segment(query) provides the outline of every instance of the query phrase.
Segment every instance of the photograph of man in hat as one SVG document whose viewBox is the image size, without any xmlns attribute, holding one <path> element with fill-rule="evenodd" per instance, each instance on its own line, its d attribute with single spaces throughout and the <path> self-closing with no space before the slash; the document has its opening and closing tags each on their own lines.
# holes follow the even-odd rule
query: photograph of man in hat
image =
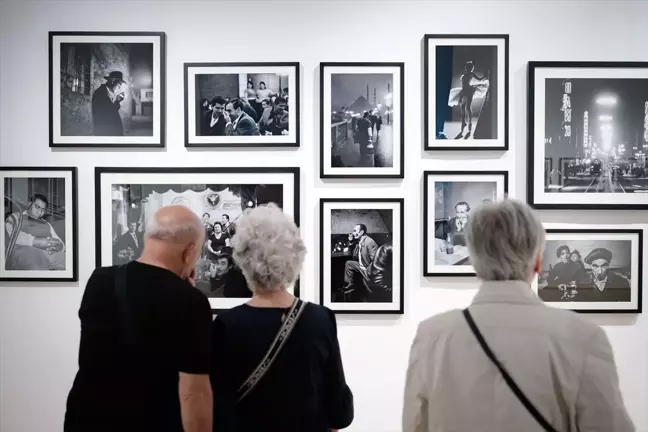
<svg viewBox="0 0 648 432">
<path fill-rule="evenodd" d="M 629 281 L 610 270 L 613 255 L 611 251 L 605 248 L 595 248 L 585 257 L 584 262 L 590 267 L 590 271 L 585 273 L 586 277 L 579 284 L 579 293 L 578 300 L 588 302 L 629 302 L 631 299 L 631 291 Z"/>
<path fill-rule="evenodd" d="M 103 78 L 107 81 L 94 91 L 92 98 L 92 113 L 93 135 L 98 136 L 124 136 L 123 122 L 119 113 L 121 102 L 126 98 L 121 86 L 126 83 L 123 78 L 123 73 L 119 71 L 113 71 Z"/>
</svg>

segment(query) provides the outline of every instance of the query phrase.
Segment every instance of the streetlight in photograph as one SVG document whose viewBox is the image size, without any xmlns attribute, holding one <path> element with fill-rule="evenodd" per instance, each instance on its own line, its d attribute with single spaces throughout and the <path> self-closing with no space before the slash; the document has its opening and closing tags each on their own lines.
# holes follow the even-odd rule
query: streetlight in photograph
<svg viewBox="0 0 648 432">
<path fill-rule="evenodd" d="M 611 115 L 600 115 L 599 117 L 599 121 L 604 122 L 609 122 L 613 120 L 613 116 Z"/>
<path fill-rule="evenodd" d="M 601 96 L 596 99 L 596 103 L 600 105 L 605 105 L 607 106 L 616 105 L 617 101 L 617 98 L 613 96 Z"/>
</svg>

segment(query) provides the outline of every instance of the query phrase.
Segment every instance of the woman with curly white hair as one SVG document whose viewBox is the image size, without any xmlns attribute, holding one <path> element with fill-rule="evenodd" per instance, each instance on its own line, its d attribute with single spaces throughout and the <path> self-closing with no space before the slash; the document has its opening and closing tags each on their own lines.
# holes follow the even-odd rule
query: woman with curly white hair
<svg viewBox="0 0 648 432">
<path fill-rule="evenodd" d="M 253 295 L 247 303 L 224 312 L 217 317 L 213 326 L 213 354 L 211 380 L 214 393 L 214 431 L 235 432 L 279 431 L 284 432 L 324 432 L 349 426 L 354 416 L 352 393 L 346 383 L 339 349 L 335 316 L 328 308 L 300 301 L 287 291 L 299 276 L 306 253 L 306 248 L 293 221 L 273 203 L 247 211 L 241 218 L 231 242 L 234 260 L 241 270 Z"/>
</svg>

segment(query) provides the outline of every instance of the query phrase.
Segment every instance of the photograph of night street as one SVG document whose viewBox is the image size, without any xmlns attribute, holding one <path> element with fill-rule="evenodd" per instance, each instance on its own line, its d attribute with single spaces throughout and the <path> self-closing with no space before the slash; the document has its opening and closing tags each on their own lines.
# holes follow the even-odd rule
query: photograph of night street
<svg viewBox="0 0 648 432">
<path fill-rule="evenodd" d="M 544 142 L 545 150 L 544 173 L 544 189 L 546 193 L 618 193 L 648 193 L 648 175 L 646 167 L 646 154 L 648 150 L 648 79 L 620 78 L 546 78 L 545 83 L 545 121 Z"/>
</svg>

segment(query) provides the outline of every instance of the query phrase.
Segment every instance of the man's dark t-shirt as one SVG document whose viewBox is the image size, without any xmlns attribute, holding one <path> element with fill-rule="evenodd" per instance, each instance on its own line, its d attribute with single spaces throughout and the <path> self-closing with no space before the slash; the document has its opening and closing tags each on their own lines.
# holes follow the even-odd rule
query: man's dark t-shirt
<svg viewBox="0 0 648 432">
<path fill-rule="evenodd" d="M 187 282 L 166 269 L 132 261 L 127 267 L 126 297 L 129 304 L 134 340 L 126 344 L 115 291 L 115 267 L 99 268 L 95 270 L 87 284 L 79 312 L 81 323 L 81 337 L 79 353 L 79 369 L 68 398 L 64 432 L 143 431 L 183 431 L 178 394 L 179 372 L 195 374 L 208 374 L 210 369 L 211 339 L 211 308 L 205 296 Z"/>
</svg>

